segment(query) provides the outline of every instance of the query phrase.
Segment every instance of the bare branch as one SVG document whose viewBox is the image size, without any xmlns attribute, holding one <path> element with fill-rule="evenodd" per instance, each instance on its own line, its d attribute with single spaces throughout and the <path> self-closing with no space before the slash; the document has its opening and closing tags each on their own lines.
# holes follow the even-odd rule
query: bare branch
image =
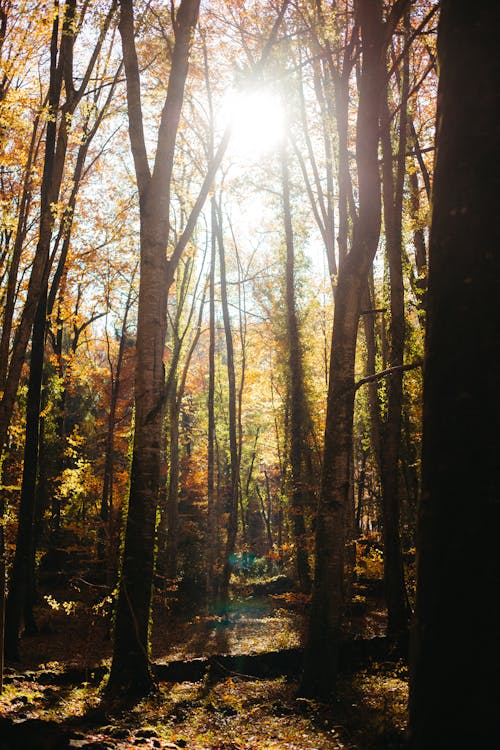
<svg viewBox="0 0 500 750">
<path fill-rule="evenodd" d="M 414 362 L 403 365 L 398 365 L 370 375 L 363 378 L 357 381 L 354 386 L 356 392 L 362 385 L 378 380 L 396 373 L 412 370 L 422 366 L 423 360 L 420 358 Z"/>
</svg>

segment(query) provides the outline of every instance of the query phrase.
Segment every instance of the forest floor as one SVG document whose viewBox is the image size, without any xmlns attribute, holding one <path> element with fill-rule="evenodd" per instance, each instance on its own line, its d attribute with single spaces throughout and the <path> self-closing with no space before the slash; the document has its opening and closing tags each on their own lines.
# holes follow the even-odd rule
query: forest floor
<svg viewBox="0 0 500 750">
<path fill-rule="evenodd" d="M 133 706 L 110 709 L 101 699 L 100 684 L 111 655 L 107 609 L 110 604 L 102 589 L 76 577 L 70 584 L 43 596 L 37 610 L 39 634 L 21 640 L 22 662 L 6 667 L 4 691 L 0 698 L 0 749 L 59 750 L 69 747 L 91 750 L 127 750 L 134 748 L 205 750 L 386 750 L 403 747 L 406 720 L 407 670 L 403 660 L 367 660 L 341 674 L 337 700 L 329 705 L 296 697 L 298 683 L 297 670 L 256 678 L 222 662 L 212 662 L 220 667 L 217 673 L 165 681 L 160 675 L 156 695 Z M 279 651 L 286 655 L 299 653 L 305 631 L 307 605 L 301 597 L 289 592 L 274 594 L 258 592 L 247 584 L 234 592 L 229 611 L 222 617 L 187 614 L 174 617 L 163 600 L 156 599 L 152 657 L 159 670 L 175 661 L 185 667 L 190 660 L 217 655 L 256 655 Z M 359 639 L 370 639 L 383 635 L 385 617 L 378 585 L 363 590 L 363 606 L 356 608 L 349 626 Z"/>
</svg>

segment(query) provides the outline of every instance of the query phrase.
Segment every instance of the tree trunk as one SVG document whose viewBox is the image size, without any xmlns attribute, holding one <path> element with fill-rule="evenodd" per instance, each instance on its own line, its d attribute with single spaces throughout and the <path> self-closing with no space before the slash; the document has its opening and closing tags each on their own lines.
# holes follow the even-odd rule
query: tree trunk
<svg viewBox="0 0 500 750">
<path fill-rule="evenodd" d="M 434 182 L 427 307 L 427 334 L 424 372 L 423 471 L 418 527 L 417 601 L 411 664 L 410 703 L 410 734 L 412 750 L 433 750 L 444 747 L 494 747 L 499 742 L 497 683 L 500 670 L 500 653 L 495 600 L 500 582 L 498 459 L 500 452 L 500 359 L 497 352 L 500 335 L 500 308 L 497 301 L 500 282 L 500 225 L 498 221 L 500 142 L 497 129 L 500 115 L 500 57 L 498 53 L 499 4 L 483 0 L 473 3 L 443 0 L 438 35 L 439 70 L 437 157 Z"/>
<path fill-rule="evenodd" d="M 387 378 L 387 413 L 382 425 L 381 458 L 380 470 L 382 494 L 385 595 L 388 613 L 387 633 L 389 637 L 408 641 L 409 609 L 405 585 L 400 533 L 400 471 L 399 467 L 403 394 L 403 372 L 400 368 Z M 389 108 L 386 93 L 383 98 L 381 124 L 381 140 L 383 159 L 383 178 L 384 216 L 386 247 L 390 279 L 390 350 L 389 367 L 402 367 L 404 360 L 405 326 L 404 293 L 402 258 L 402 222 L 404 178 L 405 174 L 408 82 L 408 58 L 403 59 L 403 77 L 401 91 L 398 152 L 396 162 L 396 174 L 394 174 Z"/>
<path fill-rule="evenodd" d="M 167 532 L 166 555 L 166 579 L 174 580 L 177 576 L 177 542 L 179 530 L 179 510 L 178 506 L 179 484 L 179 422 L 182 394 L 178 394 L 178 379 L 174 376 L 168 407 L 169 447 L 169 471 L 167 495 Z"/>
<path fill-rule="evenodd" d="M 97 551 L 99 560 L 108 562 L 108 570 L 110 566 L 110 546 L 113 535 L 113 495 L 116 415 L 120 393 L 122 369 L 125 351 L 127 334 L 127 320 L 132 304 L 133 280 L 135 276 L 134 270 L 125 304 L 118 353 L 114 372 L 108 349 L 108 359 L 110 370 L 110 383 L 111 387 L 109 413 L 105 447 L 103 484 L 102 489 L 100 511 L 100 518 L 101 524 L 99 529 Z"/>
<path fill-rule="evenodd" d="M 19 661 L 19 634 L 26 592 L 31 577 L 29 573 L 34 553 L 34 533 L 35 505 L 38 459 L 41 392 L 45 344 L 47 287 L 39 303 L 33 331 L 26 414 L 26 427 L 22 481 L 15 555 L 9 581 L 9 592 L 6 606 L 5 621 L 5 659 Z"/>
<path fill-rule="evenodd" d="M 381 223 L 381 198 L 378 163 L 379 121 L 379 104 L 385 77 L 385 50 L 393 28 L 403 10 L 402 2 L 395 4 L 387 22 L 382 24 L 382 4 L 377 0 L 360 0 L 358 7 L 362 39 L 363 64 L 360 85 L 356 141 L 356 156 L 358 173 L 359 211 L 354 230 L 351 250 L 340 266 L 336 295 L 330 363 L 330 378 L 327 403 L 323 467 L 317 522 L 315 575 L 303 675 L 300 689 L 301 695 L 327 698 L 335 694 L 338 665 L 338 651 L 344 606 L 344 552 L 347 506 L 351 499 L 350 486 L 354 398 L 354 370 L 357 333 L 362 297 L 378 243 Z"/>
<path fill-rule="evenodd" d="M 286 267 L 285 271 L 286 293 L 286 317 L 288 348 L 288 365 L 290 437 L 290 445 L 291 501 L 292 524 L 295 540 L 297 573 L 300 589 L 304 593 L 310 593 L 311 580 L 308 556 L 305 516 L 305 503 L 307 490 L 304 479 L 304 457 L 306 437 L 306 408 L 304 388 L 302 356 L 295 298 L 294 246 L 290 199 L 289 175 L 286 150 L 284 146 L 281 153 L 283 209 L 286 249 Z"/>
<path fill-rule="evenodd" d="M 198 18 L 199 0 L 182 0 L 174 19 L 175 37 L 167 94 L 160 122 L 154 170 L 150 173 L 145 144 L 140 96 L 140 77 L 134 37 L 133 4 L 131 0 L 122 0 L 120 24 L 127 84 L 129 131 L 140 197 L 140 278 L 137 331 L 137 352 L 135 376 L 135 428 L 128 509 L 115 623 L 113 655 L 107 690 L 111 694 L 140 696 L 149 692 L 154 685 L 149 663 L 151 598 L 154 567 L 155 527 L 160 479 L 160 463 L 165 392 L 163 354 L 165 341 L 168 279 L 172 278 L 173 270 L 166 258 L 169 225 L 170 191 L 175 145 L 187 75 L 191 38 Z"/>
<path fill-rule="evenodd" d="M 226 608 L 229 596 L 229 584 L 238 528 L 239 463 L 238 458 L 236 385 L 233 341 L 227 294 L 226 266 L 225 251 L 222 230 L 221 217 L 219 211 L 216 220 L 216 228 L 218 243 L 220 267 L 221 300 L 226 344 L 229 399 L 228 403 L 229 417 L 230 475 L 229 500 L 228 506 L 229 514 L 225 554 L 219 597 L 222 608 Z"/>
<path fill-rule="evenodd" d="M 11 261 L 8 273 L 7 285 L 2 312 L 2 329 L 0 341 L 0 388 L 3 390 L 8 371 L 9 357 L 9 352 L 18 284 L 18 274 L 22 251 L 26 237 L 28 216 L 32 200 L 32 177 L 33 165 L 37 157 L 40 144 L 40 134 L 39 130 L 40 118 L 38 115 L 34 121 L 27 161 L 24 172 L 23 187 L 17 218 L 17 223 Z"/>
<path fill-rule="evenodd" d="M 209 283 L 209 375 L 207 403 L 208 419 L 207 450 L 207 582 L 207 603 L 209 610 L 213 607 L 217 593 L 216 564 L 217 558 L 217 532 L 216 525 L 217 515 L 215 485 L 215 274 L 217 239 L 216 234 L 216 225 L 217 219 L 215 198 L 211 202 L 211 247 Z"/>
<path fill-rule="evenodd" d="M 62 83 L 62 64 L 58 61 L 59 23 L 57 17 L 53 22 L 51 42 L 51 56 L 48 106 L 54 117 L 48 119 L 47 125 L 41 193 L 39 236 L 31 273 L 26 302 L 15 334 L 11 359 L 2 384 L 3 390 L 0 406 L 0 455 L 5 445 L 25 354 L 33 323 L 37 321 L 37 334 L 34 338 L 31 355 L 34 361 L 37 355 L 37 345 L 41 350 L 42 367 L 33 368 L 33 378 L 30 373 L 30 397 L 23 474 L 23 496 L 18 526 L 19 554 L 17 547 L 10 590 L 9 602 L 5 605 L 2 599 L 2 622 L 5 616 L 5 643 L 0 644 L 2 649 L 6 649 L 8 658 L 19 658 L 18 649 L 19 627 L 26 589 L 33 542 L 34 496 L 36 482 L 41 379 L 45 333 L 45 320 L 49 262 L 49 251 L 54 221 L 52 203 L 58 200 L 62 174 L 56 157 L 57 119 Z M 74 14 L 74 3 L 68 3 L 66 19 L 64 24 L 63 35 Z"/>
</svg>

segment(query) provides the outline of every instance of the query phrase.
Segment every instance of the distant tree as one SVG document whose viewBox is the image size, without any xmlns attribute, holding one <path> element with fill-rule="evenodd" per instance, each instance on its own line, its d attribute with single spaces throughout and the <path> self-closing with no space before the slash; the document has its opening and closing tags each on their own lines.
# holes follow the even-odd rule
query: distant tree
<svg viewBox="0 0 500 750">
<path fill-rule="evenodd" d="M 500 225 L 497 217 L 500 194 L 500 141 L 497 134 L 500 111 L 500 57 L 498 53 L 499 3 L 483 0 L 471 4 L 462 0 L 443 0 L 438 35 L 439 71 L 437 158 L 434 180 L 427 305 L 428 318 L 424 378 L 423 472 L 418 531 L 417 599 L 411 667 L 410 700 L 410 743 L 412 750 L 431 750 L 444 747 L 494 747 L 499 741 L 497 686 L 500 669 L 500 653 L 496 607 L 500 579 L 498 458 L 500 454 L 500 359 L 498 352 L 500 337 L 500 308 L 497 301 L 500 282 Z"/>
<path fill-rule="evenodd" d="M 113 533 L 113 520 L 114 502 L 113 493 L 115 462 L 115 434 L 117 426 L 117 416 L 121 385 L 122 373 L 126 352 L 128 333 L 128 319 L 136 297 L 134 282 L 137 270 L 137 265 L 131 270 L 130 285 L 123 308 L 121 324 L 121 330 L 115 332 L 119 340 L 118 351 L 114 359 L 111 353 L 110 339 L 107 328 L 105 329 L 107 362 L 109 367 L 110 390 L 109 399 L 109 410 L 107 416 L 107 426 L 105 442 L 103 481 L 100 508 L 100 516 L 101 524 L 98 531 L 97 554 L 99 561 L 107 561 L 109 569 L 111 558 L 110 552 L 112 547 Z M 110 301 L 108 297 L 107 304 L 110 309 Z"/>
<path fill-rule="evenodd" d="M 288 155 L 284 144 L 280 156 L 285 244 L 286 248 L 285 277 L 285 300 L 288 355 L 289 425 L 290 439 L 289 454 L 292 525 L 296 548 L 296 569 L 300 590 L 305 593 L 310 593 L 311 579 L 307 543 L 305 516 L 305 508 L 310 488 L 306 485 L 312 481 L 305 470 L 306 462 L 308 430 L 310 426 L 304 386 L 303 360 L 296 300 L 295 253 L 291 207 Z"/>
<path fill-rule="evenodd" d="M 229 586 L 238 528 L 239 470 L 239 459 L 237 429 L 237 420 L 238 422 L 234 345 L 227 291 L 227 276 L 226 255 L 220 208 L 218 205 L 215 217 L 215 226 L 220 265 L 220 283 L 221 303 L 225 337 L 228 387 L 229 441 L 230 472 L 228 494 L 228 504 L 225 510 L 228 514 L 226 546 L 225 551 L 224 562 L 219 593 L 220 603 L 223 608 L 227 607 Z"/>
</svg>

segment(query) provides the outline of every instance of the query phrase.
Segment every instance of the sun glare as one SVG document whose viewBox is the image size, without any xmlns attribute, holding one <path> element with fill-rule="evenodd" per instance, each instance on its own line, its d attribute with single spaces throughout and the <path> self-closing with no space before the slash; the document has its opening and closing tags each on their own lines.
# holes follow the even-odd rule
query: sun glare
<svg viewBox="0 0 500 750">
<path fill-rule="evenodd" d="M 233 153 L 248 158 L 260 158 L 276 148 L 285 135 L 285 113 L 280 99 L 269 91 L 263 90 L 235 93 L 228 97 L 224 107 L 226 120 L 231 123 L 232 133 L 230 149 Z"/>
</svg>

